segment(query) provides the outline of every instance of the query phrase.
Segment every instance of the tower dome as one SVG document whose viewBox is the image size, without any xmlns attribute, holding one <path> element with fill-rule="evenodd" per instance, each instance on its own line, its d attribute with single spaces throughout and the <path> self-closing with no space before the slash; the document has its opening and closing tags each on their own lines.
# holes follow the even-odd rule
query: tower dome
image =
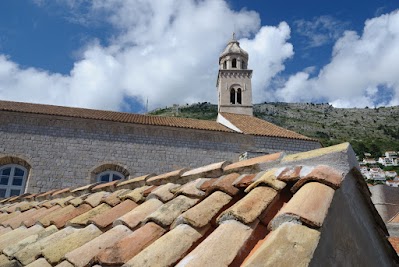
<svg viewBox="0 0 399 267">
<path fill-rule="evenodd" d="M 219 57 L 219 70 L 217 82 L 218 96 L 218 109 L 219 113 L 225 112 L 248 115 L 253 115 L 252 96 L 251 80 L 252 74 L 252 70 L 248 70 L 247 67 L 249 57 L 247 52 L 241 48 L 239 43 L 235 38 L 235 34 L 233 34 L 233 38 L 228 43 L 226 47 Z"/>
</svg>

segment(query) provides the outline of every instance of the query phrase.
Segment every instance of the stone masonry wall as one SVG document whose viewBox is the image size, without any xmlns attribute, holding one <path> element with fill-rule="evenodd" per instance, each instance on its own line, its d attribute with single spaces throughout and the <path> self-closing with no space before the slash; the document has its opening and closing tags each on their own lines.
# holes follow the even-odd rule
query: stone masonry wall
<svg viewBox="0 0 399 267">
<path fill-rule="evenodd" d="M 234 133 L 228 133 L 146 125 L 132 124 L 44 115 L 0 112 L 0 161 L 6 157 L 13 157 L 26 161 L 30 166 L 26 191 L 33 192 L 40 192 L 57 188 L 73 187 L 94 182 L 93 171 L 106 164 L 115 164 L 124 168 L 131 178 L 150 173 L 162 173 L 185 167 L 195 167 L 226 160 L 234 161 L 238 160 L 238 155 L 246 151 L 252 151 L 268 153 L 285 150 L 289 153 L 312 149 L 321 146 L 317 143 L 277 138 L 258 137 Z"/>
</svg>

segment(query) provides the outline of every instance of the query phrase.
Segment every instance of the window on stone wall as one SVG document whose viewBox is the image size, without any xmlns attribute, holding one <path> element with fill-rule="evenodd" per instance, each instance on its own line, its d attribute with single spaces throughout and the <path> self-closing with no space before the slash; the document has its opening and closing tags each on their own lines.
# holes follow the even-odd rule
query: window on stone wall
<svg viewBox="0 0 399 267">
<path fill-rule="evenodd" d="M 232 60 L 232 68 L 237 68 L 237 60 L 238 59 L 234 58 Z"/>
<path fill-rule="evenodd" d="M 238 88 L 237 91 L 237 104 L 241 104 L 242 102 L 242 95 L 241 88 Z"/>
<path fill-rule="evenodd" d="M 223 64 L 223 69 L 227 69 L 227 61 L 224 61 Z"/>
<path fill-rule="evenodd" d="M 25 168 L 19 165 L 15 164 L 7 164 L 9 165 L 4 165 L 0 167 L 0 198 L 4 198 L 21 195 L 24 191 L 28 172 Z"/>
<path fill-rule="evenodd" d="M 113 181 L 118 180 L 124 179 L 125 178 L 123 174 L 119 172 L 110 170 L 109 170 L 102 172 L 97 175 L 97 182 L 104 183 Z"/>
<path fill-rule="evenodd" d="M 235 104 L 235 91 L 233 87 L 230 91 L 230 102 L 231 104 Z"/>
</svg>

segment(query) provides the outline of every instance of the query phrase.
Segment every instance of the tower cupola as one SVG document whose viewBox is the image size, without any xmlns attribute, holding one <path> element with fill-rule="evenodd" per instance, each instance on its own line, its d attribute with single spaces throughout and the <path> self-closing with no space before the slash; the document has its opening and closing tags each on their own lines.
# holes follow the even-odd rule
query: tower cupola
<svg viewBox="0 0 399 267">
<path fill-rule="evenodd" d="M 252 74 L 252 70 L 248 70 L 248 61 L 249 57 L 247 52 L 240 47 L 240 43 L 236 40 L 234 32 L 233 37 L 229 42 L 219 58 L 219 70 L 217 83 L 218 95 L 218 112 L 224 112 L 248 115 L 253 115 L 252 96 L 251 80 Z"/>
</svg>

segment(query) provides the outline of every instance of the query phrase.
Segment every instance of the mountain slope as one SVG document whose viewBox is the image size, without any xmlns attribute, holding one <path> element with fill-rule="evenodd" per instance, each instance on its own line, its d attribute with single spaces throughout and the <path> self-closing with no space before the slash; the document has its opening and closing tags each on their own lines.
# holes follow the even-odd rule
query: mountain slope
<svg viewBox="0 0 399 267">
<path fill-rule="evenodd" d="M 298 103 L 285 103 L 275 102 L 254 105 L 254 115 L 267 121 L 310 137 L 316 138 L 320 140 L 322 144 L 326 146 L 347 141 L 351 143 L 358 155 L 362 157 L 364 152 L 372 153 L 376 157 L 382 154 L 386 150 L 399 150 L 399 106 L 391 107 L 369 108 L 353 108 L 347 109 L 339 108 L 335 108 L 328 104 Z M 164 116 L 173 116 L 215 120 L 217 116 L 217 106 L 206 102 L 191 105 L 181 106 L 177 106 L 161 109 L 154 110 L 149 114 Z"/>
</svg>

